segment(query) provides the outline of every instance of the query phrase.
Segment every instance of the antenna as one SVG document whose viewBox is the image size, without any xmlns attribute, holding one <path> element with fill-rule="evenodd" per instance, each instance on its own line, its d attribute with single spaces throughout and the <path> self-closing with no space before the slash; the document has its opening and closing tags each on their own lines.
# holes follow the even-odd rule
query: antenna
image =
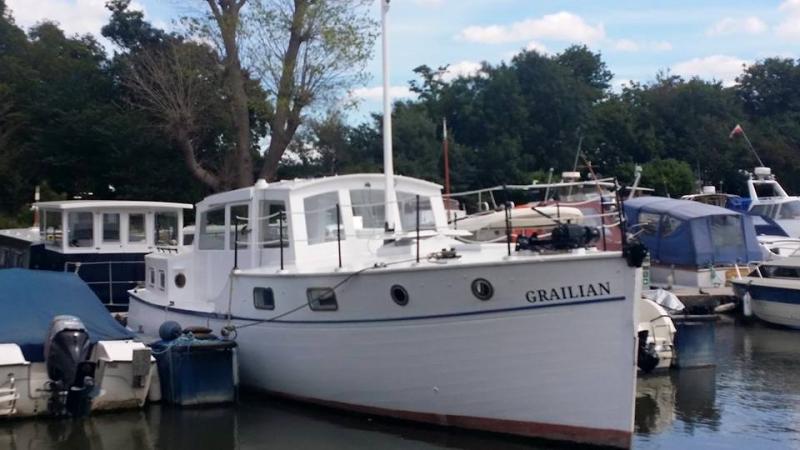
<svg viewBox="0 0 800 450">
<path fill-rule="evenodd" d="M 391 109 L 391 102 L 389 76 L 388 41 L 388 23 L 387 16 L 390 0 L 381 0 L 382 49 L 383 93 L 383 158 L 385 181 L 385 192 L 384 205 L 385 227 L 387 231 L 396 230 L 399 224 L 396 215 L 396 207 L 397 201 L 394 188 L 393 167 L 392 132 Z"/>
</svg>

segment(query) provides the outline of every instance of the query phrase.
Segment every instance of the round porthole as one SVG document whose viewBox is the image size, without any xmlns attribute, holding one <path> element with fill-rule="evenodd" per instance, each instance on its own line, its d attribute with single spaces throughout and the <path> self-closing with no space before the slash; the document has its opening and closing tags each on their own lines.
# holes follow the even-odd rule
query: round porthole
<svg viewBox="0 0 800 450">
<path fill-rule="evenodd" d="M 186 277 L 184 274 L 180 273 L 175 276 L 174 280 L 175 286 L 179 288 L 183 288 L 185 286 L 186 282 Z"/>
<path fill-rule="evenodd" d="M 390 289 L 390 294 L 394 302 L 400 306 L 404 306 L 408 304 L 409 300 L 409 296 L 405 288 L 399 285 L 393 285 Z"/>
<path fill-rule="evenodd" d="M 494 295 L 494 290 L 492 284 L 487 280 L 482 278 L 478 278 L 473 281 L 471 285 L 471 289 L 474 296 L 481 300 L 485 301 L 490 299 Z"/>
</svg>

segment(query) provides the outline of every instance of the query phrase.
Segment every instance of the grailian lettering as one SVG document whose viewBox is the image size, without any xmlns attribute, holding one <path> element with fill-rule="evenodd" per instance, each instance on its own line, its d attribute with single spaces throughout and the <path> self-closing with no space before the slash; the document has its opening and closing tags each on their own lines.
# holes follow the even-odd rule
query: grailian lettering
<svg viewBox="0 0 800 450">
<path fill-rule="evenodd" d="M 611 294 L 610 281 L 603 282 L 563 286 L 557 288 L 528 290 L 525 295 L 526 299 L 529 303 L 539 303 L 577 299 L 597 297 Z"/>
</svg>

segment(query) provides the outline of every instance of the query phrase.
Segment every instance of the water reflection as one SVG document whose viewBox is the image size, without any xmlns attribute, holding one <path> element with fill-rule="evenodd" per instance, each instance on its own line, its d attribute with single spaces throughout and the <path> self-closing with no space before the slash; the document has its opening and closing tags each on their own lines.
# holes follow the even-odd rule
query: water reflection
<svg viewBox="0 0 800 450">
<path fill-rule="evenodd" d="M 347 449 L 375 448 L 388 449 L 440 449 L 445 448 L 478 449 L 551 449 L 555 444 L 423 426 L 376 419 L 244 394 L 238 406 L 185 409 L 154 406 L 145 410 L 98 415 L 82 420 L 32 420 L 0 422 L 0 449 L 126 450 L 195 449 L 260 449 L 264 448 Z M 634 443 L 636 448 L 684 449 L 689 448 L 800 448 L 800 331 L 772 328 L 759 324 L 721 324 L 716 331 L 717 367 L 676 371 L 665 374 L 638 378 Z"/>
</svg>

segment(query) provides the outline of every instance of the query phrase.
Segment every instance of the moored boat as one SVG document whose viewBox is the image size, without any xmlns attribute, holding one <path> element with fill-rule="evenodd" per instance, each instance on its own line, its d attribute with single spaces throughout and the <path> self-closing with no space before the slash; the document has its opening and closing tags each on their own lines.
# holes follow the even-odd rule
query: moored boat
<svg viewBox="0 0 800 450">
<path fill-rule="evenodd" d="M 800 328 L 800 257 L 792 256 L 765 262 L 746 276 L 732 281 L 736 295 L 743 302 L 745 311 L 752 310 L 752 314 L 765 322 L 795 328 Z"/>
</svg>

